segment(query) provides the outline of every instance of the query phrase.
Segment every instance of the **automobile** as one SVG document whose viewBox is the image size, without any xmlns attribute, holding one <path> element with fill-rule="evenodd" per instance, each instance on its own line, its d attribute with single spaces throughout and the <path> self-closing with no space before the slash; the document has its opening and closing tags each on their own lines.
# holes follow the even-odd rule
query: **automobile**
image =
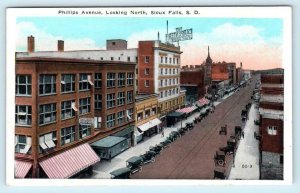
<svg viewBox="0 0 300 193">
<path fill-rule="evenodd" d="M 120 168 L 115 170 L 111 172 L 110 173 L 111 175 L 111 179 L 129 179 L 131 175 L 131 169 L 130 169 L 126 167 L 122 167 L 124 168 Z"/>
<path fill-rule="evenodd" d="M 214 171 L 214 179 L 217 179 L 215 178 L 220 179 L 225 179 L 226 177 L 225 173 L 225 169 L 223 168 L 215 168 Z"/>
<path fill-rule="evenodd" d="M 226 162 L 225 160 L 225 156 L 226 154 L 222 151 L 216 151 L 216 153 L 214 157 L 214 159 L 215 165 L 224 166 L 225 166 Z"/>
<path fill-rule="evenodd" d="M 226 154 L 224 155 L 229 155 L 234 153 L 234 150 L 232 146 L 226 146 L 224 147 L 220 147 L 219 150 L 224 152 Z"/>
<path fill-rule="evenodd" d="M 168 147 L 172 141 L 168 139 L 167 139 L 164 141 L 160 142 L 160 143 L 163 147 L 164 148 Z"/>
<path fill-rule="evenodd" d="M 143 164 L 151 163 L 155 161 L 155 156 L 157 155 L 156 152 L 152 151 L 147 151 L 146 153 L 140 156 L 143 160 Z"/>
<path fill-rule="evenodd" d="M 235 149 L 236 147 L 236 139 L 233 139 L 231 138 L 227 140 L 227 146 L 232 148 Z"/>
<path fill-rule="evenodd" d="M 158 154 L 162 151 L 163 147 L 161 144 L 157 144 L 159 145 L 151 146 L 150 146 L 149 150 L 155 152 L 157 154 Z"/>
<path fill-rule="evenodd" d="M 142 170 L 143 160 L 140 156 L 134 156 L 132 157 L 127 160 L 126 161 L 126 167 L 130 169 L 132 174 L 133 173 L 134 173 Z"/>
<path fill-rule="evenodd" d="M 219 135 L 223 135 L 221 134 L 227 135 L 227 125 L 224 126 L 223 125 L 219 131 Z"/>
</svg>

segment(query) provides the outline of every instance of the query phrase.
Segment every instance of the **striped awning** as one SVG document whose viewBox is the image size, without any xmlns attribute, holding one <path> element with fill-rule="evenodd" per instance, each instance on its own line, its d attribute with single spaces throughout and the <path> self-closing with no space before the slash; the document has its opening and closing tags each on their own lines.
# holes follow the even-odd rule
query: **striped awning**
<svg viewBox="0 0 300 193">
<path fill-rule="evenodd" d="M 204 98 L 202 98 L 196 102 L 200 103 L 198 104 L 201 106 L 209 104 L 210 101 L 207 99 L 203 97 Z"/>
<path fill-rule="evenodd" d="M 187 107 L 180 109 L 176 110 L 176 112 L 188 113 L 192 112 L 198 108 L 195 106 L 190 106 L 192 107 Z"/>
<path fill-rule="evenodd" d="M 64 178 L 68 178 L 76 174 L 86 168 L 100 161 L 100 159 L 98 156 L 90 146 L 88 143 L 81 145 L 54 156 L 40 162 L 39 164 L 50 179 L 54 178 L 58 178 L 60 179 Z"/>
<path fill-rule="evenodd" d="M 32 166 L 32 163 L 30 162 L 15 160 L 15 178 L 24 178 L 27 174 Z"/>
</svg>

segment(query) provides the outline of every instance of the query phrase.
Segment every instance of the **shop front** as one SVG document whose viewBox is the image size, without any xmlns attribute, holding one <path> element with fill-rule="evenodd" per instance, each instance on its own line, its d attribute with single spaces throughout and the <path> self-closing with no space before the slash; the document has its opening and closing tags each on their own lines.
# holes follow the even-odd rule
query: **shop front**
<svg viewBox="0 0 300 193">
<path fill-rule="evenodd" d="M 160 128 L 161 121 L 157 118 L 154 119 L 144 124 L 137 127 L 137 130 L 141 133 L 143 138 L 146 137 L 151 137 L 153 135 L 158 133 Z"/>
</svg>

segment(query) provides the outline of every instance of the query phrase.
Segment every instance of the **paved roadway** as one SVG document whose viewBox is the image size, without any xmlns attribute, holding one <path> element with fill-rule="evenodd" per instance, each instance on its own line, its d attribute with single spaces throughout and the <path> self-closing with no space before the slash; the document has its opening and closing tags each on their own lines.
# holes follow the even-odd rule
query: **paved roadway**
<svg viewBox="0 0 300 193">
<path fill-rule="evenodd" d="M 142 171 L 131 176 L 131 178 L 140 179 L 212 179 L 215 166 L 213 158 L 216 151 L 221 147 L 226 146 L 226 142 L 230 135 L 234 133 L 234 126 L 242 126 L 241 116 L 241 112 L 245 107 L 246 104 L 251 101 L 250 99 L 256 81 L 254 80 L 251 85 L 240 89 L 240 91 L 236 92 L 217 106 L 214 113 L 209 115 L 205 120 L 197 124 L 194 129 L 179 139 L 172 143 L 170 147 L 162 151 L 161 154 L 156 157 L 156 162 L 143 166 Z M 221 126 L 227 124 L 228 130 L 227 136 L 223 135 L 219 135 L 219 130 Z M 231 168 L 230 160 L 227 160 L 226 168 Z"/>
</svg>

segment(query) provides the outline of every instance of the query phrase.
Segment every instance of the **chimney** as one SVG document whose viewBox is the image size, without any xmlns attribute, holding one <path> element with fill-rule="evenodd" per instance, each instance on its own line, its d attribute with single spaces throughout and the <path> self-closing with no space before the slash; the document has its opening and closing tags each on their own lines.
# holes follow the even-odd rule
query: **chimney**
<svg viewBox="0 0 300 193">
<path fill-rule="evenodd" d="M 62 40 L 58 40 L 57 48 L 59 52 L 63 52 L 64 50 L 64 41 Z"/>
<path fill-rule="evenodd" d="M 27 47 L 28 45 L 27 51 L 30 52 L 34 52 L 35 50 L 35 40 L 33 36 L 32 35 L 28 37 L 27 40 Z"/>
</svg>

